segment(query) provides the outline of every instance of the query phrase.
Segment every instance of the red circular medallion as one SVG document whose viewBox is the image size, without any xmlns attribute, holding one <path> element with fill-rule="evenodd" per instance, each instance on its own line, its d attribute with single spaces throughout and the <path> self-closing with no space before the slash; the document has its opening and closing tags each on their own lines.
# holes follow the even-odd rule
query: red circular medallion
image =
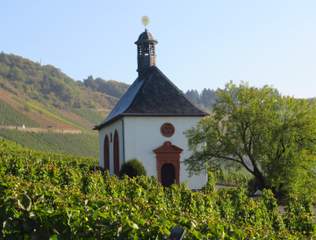
<svg viewBox="0 0 316 240">
<path fill-rule="evenodd" d="M 174 134 L 175 130 L 174 126 L 170 123 L 165 123 L 161 126 L 160 130 L 162 135 L 166 137 L 170 137 Z"/>
</svg>

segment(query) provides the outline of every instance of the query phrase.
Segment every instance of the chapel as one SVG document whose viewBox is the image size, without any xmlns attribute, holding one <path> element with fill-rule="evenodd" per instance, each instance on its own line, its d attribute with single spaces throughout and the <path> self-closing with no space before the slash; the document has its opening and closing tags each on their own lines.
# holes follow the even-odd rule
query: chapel
<svg viewBox="0 0 316 240">
<path fill-rule="evenodd" d="M 185 132 L 195 126 L 199 120 L 208 114 L 200 109 L 187 99 L 183 92 L 176 87 L 168 78 L 156 65 L 156 44 L 158 43 L 150 32 L 146 29 L 140 35 L 135 43 L 137 46 L 137 68 L 138 76 L 103 122 L 95 127 L 99 133 L 99 166 L 105 169 L 109 170 L 110 174 L 118 175 L 122 164 L 132 159 L 138 159 L 144 166 L 148 176 L 155 176 L 162 185 L 167 186 L 176 183 L 186 182 L 191 189 L 199 189 L 204 186 L 207 180 L 207 173 L 203 172 L 198 175 L 190 176 L 183 161 L 191 155 L 188 145 L 188 141 L 186 137 Z"/>
</svg>

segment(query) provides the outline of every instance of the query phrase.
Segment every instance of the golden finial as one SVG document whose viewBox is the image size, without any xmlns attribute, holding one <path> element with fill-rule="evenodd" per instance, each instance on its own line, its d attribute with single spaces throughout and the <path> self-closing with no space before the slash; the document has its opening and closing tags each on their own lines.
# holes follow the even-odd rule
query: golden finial
<svg viewBox="0 0 316 240">
<path fill-rule="evenodd" d="M 142 24 L 144 25 L 145 29 L 148 24 L 149 24 L 150 20 L 148 16 L 143 16 L 141 20 L 142 20 Z"/>
</svg>

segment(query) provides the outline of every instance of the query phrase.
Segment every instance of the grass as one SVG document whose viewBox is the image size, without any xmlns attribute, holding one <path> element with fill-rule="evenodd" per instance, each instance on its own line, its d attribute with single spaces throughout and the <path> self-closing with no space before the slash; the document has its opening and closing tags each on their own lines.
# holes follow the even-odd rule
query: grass
<svg viewBox="0 0 316 240">
<path fill-rule="evenodd" d="M 23 146 L 37 150 L 48 152 L 55 152 L 71 154 L 77 156 L 81 156 L 97 158 L 98 154 L 98 138 L 96 134 L 83 133 L 81 134 L 70 134 L 48 133 L 37 133 L 17 131 L 17 130 L 0 129 L 0 137 L 13 141 L 17 142 Z"/>
</svg>

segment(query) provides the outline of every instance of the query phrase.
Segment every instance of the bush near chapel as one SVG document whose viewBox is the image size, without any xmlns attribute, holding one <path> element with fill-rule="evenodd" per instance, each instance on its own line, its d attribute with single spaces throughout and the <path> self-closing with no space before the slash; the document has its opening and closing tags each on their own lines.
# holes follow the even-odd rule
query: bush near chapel
<svg viewBox="0 0 316 240">
<path fill-rule="evenodd" d="M 120 176 L 122 177 L 125 175 L 129 176 L 127 177 L 145 176 L 146 176 L 146 171 L 142 163 L 136 159 L 132 159 L 123 164 L 122 165 L 120 172 Z"/>
</svg>

